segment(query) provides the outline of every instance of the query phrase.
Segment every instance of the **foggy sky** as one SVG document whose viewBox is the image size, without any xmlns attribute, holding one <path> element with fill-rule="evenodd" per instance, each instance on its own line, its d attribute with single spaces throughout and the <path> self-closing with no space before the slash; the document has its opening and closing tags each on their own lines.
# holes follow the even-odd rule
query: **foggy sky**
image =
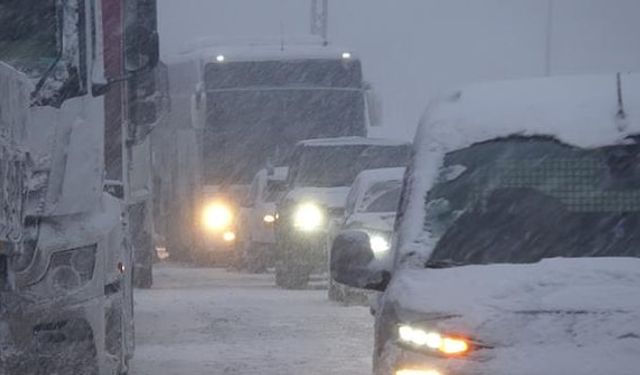
<svg viewBox="0 0 640 375">
<path fill-rule="evenodd" d="M 367 79 L 372 82 L 384 100 L 386 128 L 382 134 L 410 138 L 428 99 L 444 89 L 479 81 L 544 75 L 548 5 L 548 0 L 330 0 L 330 39 L 333 44 L 353 51 L 362 59 Z M 553 74 L 593 73 L 640 70 L 640 0 L 554 0 L 552 67 Z M 309 29 L 309 0 L 159 0 L 160 22 L 163 54 L 170 55 L 180 51 L 186 43 L 200 37 L 213 35 L 219 37 L 231 36 L 280 35 L 283 29 L 285 35 L 306 35 Z"/>
</svg>

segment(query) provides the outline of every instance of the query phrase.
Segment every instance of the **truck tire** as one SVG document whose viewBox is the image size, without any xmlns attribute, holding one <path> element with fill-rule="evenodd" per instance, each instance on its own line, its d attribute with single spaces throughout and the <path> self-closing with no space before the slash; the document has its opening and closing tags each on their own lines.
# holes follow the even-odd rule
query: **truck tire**
<svg viewBox="0 0 640 375">
<path fill-rule="evenodd" d="M 328 298 L 330 301 L 339 302 L 344 302 L 345 300 L 344 289 L 330 277 L 329 278 L 328 294 Z"/>
<path fill-rule="evenodd" d="M 153 276 L 152 267 L 136 267 L 134 270 L 134 287 L 141 289 L 151 289 L 153 282 Z"/>
<path fill-rule="evenodd" d="M 303 266 L 281 263 L 276 264 L 276 272 L 275 277 L 276 285 L 284 289 L 297 290 L 306 288 L 310 279 L 310 270 Z"/>
<path fill-rule="evenodd" d="M 265 254 L 266 249 L 260 244 L 253 242 L 249 242 L 245 250 L 244 255 L 245 258 L 244 261 L 247 272 L 255 274 L 264 273 L 267 271 L 267 254 Z"/>
</svg>

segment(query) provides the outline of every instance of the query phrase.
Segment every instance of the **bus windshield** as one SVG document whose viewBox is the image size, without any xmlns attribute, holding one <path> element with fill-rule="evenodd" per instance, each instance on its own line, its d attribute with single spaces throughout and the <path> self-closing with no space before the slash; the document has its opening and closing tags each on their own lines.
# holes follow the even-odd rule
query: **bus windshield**
<svg viewBox="0 0 640 375">
<path fill-rule="evenodd" d="M 357 90 L 325 89 L 301 89 L 218 91 L 208 93 L 207 124 L 204 134 L 204 145 L 205 177 L 206 183 L 213 185 L 248 184 L 258 170 L 263 169 L 269 159 L 273 165 L 282 165 L 291 152 L 296 143 L 304 139 L 347 136 L 353 135 L 364 136 L 366 132 L 364 97 L 362 92 Z"/>
</svg>

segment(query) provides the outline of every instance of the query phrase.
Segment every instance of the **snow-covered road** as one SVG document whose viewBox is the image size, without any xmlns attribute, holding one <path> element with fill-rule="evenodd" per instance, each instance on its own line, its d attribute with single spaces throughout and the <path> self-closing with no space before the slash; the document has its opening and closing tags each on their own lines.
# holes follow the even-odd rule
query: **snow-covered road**
<svg viewBox="0 0 640 375">
<path fill-rule="evenodd" d="M 371 373 L 372 319 L 366 307 L 346 307 L 327 301 L 325 290 L 285 291 L 274 287 L 273 276 L 237 274 L 217 269 L 190 268 L 173 265 L 161 265 L 155 272 L 155 287 L 150 291 L 136 291 L 136 322 L 137 348 L 130 375 L 210 375 L 214 374 L 267 375 L 310 375 L 337 374 L 362 375 Z"/>
</svg>

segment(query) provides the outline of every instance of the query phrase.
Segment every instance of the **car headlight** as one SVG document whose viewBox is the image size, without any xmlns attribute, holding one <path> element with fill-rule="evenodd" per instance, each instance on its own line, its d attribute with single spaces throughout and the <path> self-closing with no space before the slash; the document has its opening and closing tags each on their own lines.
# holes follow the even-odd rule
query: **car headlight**
<svg viewBox="0 0 640 375">
<path fill-rule="evenodd" d="M 57 252 L 52 255 L 46 276 L 47 284 L 51 286 L 56 293 L 65 293 L 81 287 L 92 279 L 94 274 L 97 245 L 92 245 L 85 247 L 65 251 Z"/>
<path fill-rule="evenodd" d="M 440 375 L 442 374 L 438 371 L 434 370 L 428 370 L 408 369 L 403 369 L 395 372 L 395 375 Z"/>
<path fill-rule="evenodd" d="M 212 231 L 221 231 L 227 229 L 232 225 L 234 216 L 231 208 L 225 204 L 220 202 L 214 202 L 205 207 L 202 214 L 202 223 L 205 229 Z"/>
<path fill-rule="evenodd" d="M 470 350 L 470 342 L 464 338 L 458 337 L 448 336 L 436 331 L 430 331 L 408 325 L 400 325 L 398 328 L 398 336 L 400 343 L 416 349 L 423 349 L 428 350 L 449 356 L 458 356 L 463 355 Z"/>
<path fill-rule="evenodd" d="M 383 255 L 390 250 L 391 244 L 387 236 L 377 233 L 373 233 L 369 235 L 371 249 L 376 257 Z"/>
<path fill-rule="evenodd" d="M 263 218 L 263 222 L 267 224 L 271 224 L 275 223 L 276 219 L 275 215 L 271 214 L 265 214 Z"/>
<path fill-rule="evenodd" d="M 293 224 L 296 229 L 306 232 L 316 231 L 322 228 L 326 219 L 324 211 L 316 204 L 312 203 L 304 203 L 299 205 L 294 212 L 293 219 Z"/>
</svg>

